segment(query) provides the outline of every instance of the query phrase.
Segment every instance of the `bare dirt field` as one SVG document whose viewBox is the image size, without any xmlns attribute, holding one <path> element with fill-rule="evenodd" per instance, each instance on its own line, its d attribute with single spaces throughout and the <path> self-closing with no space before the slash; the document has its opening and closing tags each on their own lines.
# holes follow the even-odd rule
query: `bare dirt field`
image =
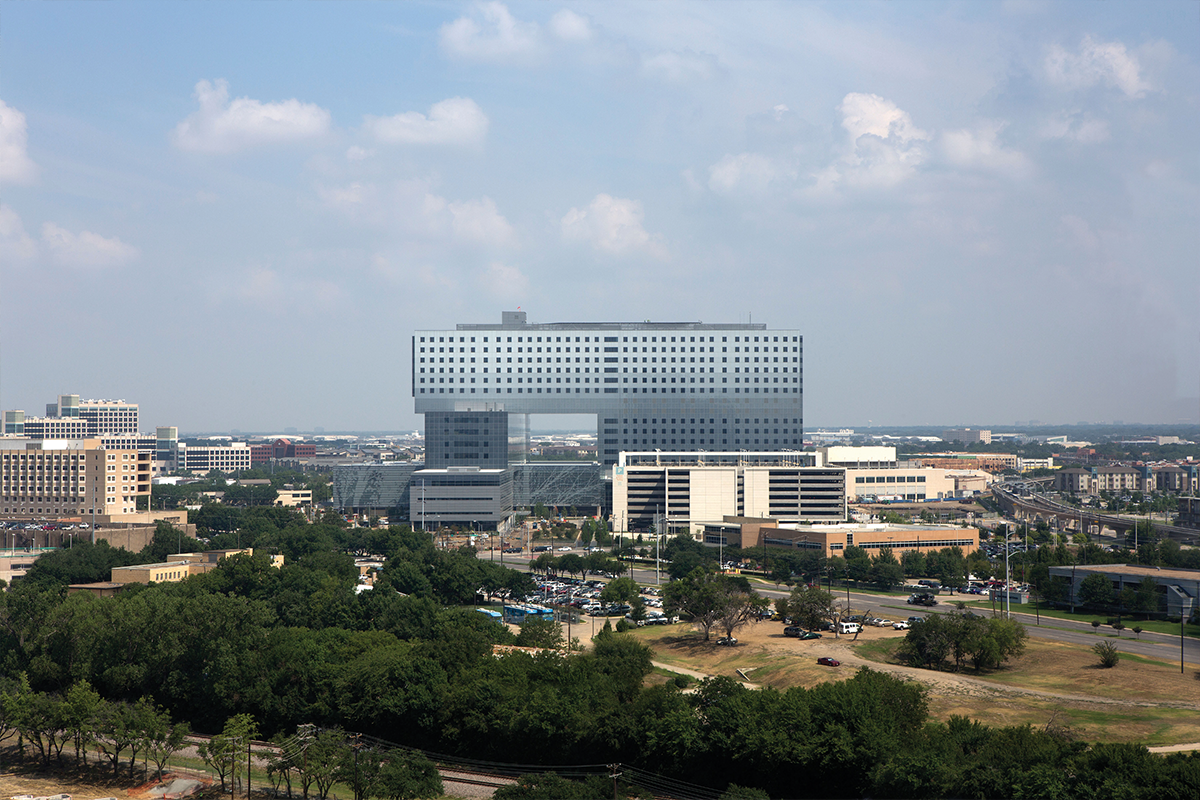
<svg viewBox="0 0 1200 800">
<path fill-rule="evenodd" d="M 802 641 L 784 636 L 781 622 L 762 622 L 739 631 L 737 647 L 722 647 L 706 641 L 688 625 L 639 630 L 636 634 L 654 649 L 656 662 L 668 668 L 680 667 L 781 689 L 843 679 L 863 665 L 927 685 L 932 717 L 943 720 L 957 713 L 992 725 L 1031 724 L 1040 727 L 1050 722 L 1071 727 L 1080 737 L 1090 740 L 1167 745 L 1200 741 L 1200 682 L 1191 671 L 1181 676 L 1177 665 L 1142 657 L 1125 656 L 1115 669 L 1100 669 L 1088 647 L 1031 640 L 1024 655 L 1000 670 L 988 673 L 930 671 L 896 664 L 890 654 L 905 632 L 868 627 L 857 638 L 824 634 L 821 640 Z M 818 656 L 837 658 L 842 666 L 833 668 L 817 665 Z"/>
<path fill-rule="evenodd" d="M 27 774 L 5 771 L 0 773 L 0 798 L 7 798 L 19 795 L 45 796 L 64 793 L 71 795 L 72 800 L 101 800 L 101 798 L 128 797 L 127 791 L 132 785 L 128 783 L 117 783 L 110 785 L 91 775 L 75 776 L 68 775 L 47 777 L 35 773 Z"/>
</svg>

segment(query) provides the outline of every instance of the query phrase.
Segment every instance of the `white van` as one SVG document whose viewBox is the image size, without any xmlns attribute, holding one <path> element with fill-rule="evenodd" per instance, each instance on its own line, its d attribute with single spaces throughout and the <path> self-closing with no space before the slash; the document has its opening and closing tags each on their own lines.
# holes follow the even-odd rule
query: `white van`
<svg viewBox="0 0 1200 800">
<path fill-rule="evenodd" d="M 838 634 L 855 634 L 861 632 L 862 628 L 861 624 L 854 622 L 838 622 Z"/>
</svg>

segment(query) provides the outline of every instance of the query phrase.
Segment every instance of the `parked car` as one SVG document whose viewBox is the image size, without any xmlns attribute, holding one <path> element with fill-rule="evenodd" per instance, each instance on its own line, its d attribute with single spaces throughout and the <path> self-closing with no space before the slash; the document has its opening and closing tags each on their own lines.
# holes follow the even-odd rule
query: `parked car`
<svg viewBox="0 0 1200 800">
<path fill-rule="evenodd" d="M 717 641 L 718 646 L 735 646 L 738 644 L 738 640 L 734 637 L 720 637 Z"/>
<path fill-rule="evenodd" d="M 879 619 L 876 623 L 878 627 L 884 628 L 893 626 L 893 621 L 886 619 Z"/>
<path fill-rule="evenodd" d="M 784 636 L 793 637 L 799 638 L 804 632 L 800 626 L 789 626 L 784 629 Z"/>
<path fill-rule="evenodd" d="M 906 630 L 910 628 L 910 623 L 903 621 L 899 621 L 892 623 L 892 628 L 895 630 Z"/>
<path fill-rule="evenodd" d="M 803 641 L 806 640 L 821 639 L 821 634 L 809 631 L 802 633 L 798 638 Z"/>
<path fill-rule="evenodd" d="M 918 616 L 910 616 L 907 621 L 910 626 L 913 625 L 918 624 L 924 621 L 924 617 Z"/>
<path fill-rule="evenodd" d="M 836 659 L 829 657 L 821 657 L 816 660 L 819 665 L 834 667 L 840 666 L 840 662 Z"/>
</svg>

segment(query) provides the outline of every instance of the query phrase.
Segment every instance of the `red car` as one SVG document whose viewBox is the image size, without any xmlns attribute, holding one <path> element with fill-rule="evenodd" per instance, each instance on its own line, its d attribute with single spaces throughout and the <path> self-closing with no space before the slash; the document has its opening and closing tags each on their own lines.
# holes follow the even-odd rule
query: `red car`
<svg viewBox="0 0 1200 800">
<path fill-rule="evenodd" d="M 817 659 L 817 663 L 820 665 L 835 667 L 840 666 L 840 661 L 833 658 L 827 657 L 821 657 Z"/>
</svg>

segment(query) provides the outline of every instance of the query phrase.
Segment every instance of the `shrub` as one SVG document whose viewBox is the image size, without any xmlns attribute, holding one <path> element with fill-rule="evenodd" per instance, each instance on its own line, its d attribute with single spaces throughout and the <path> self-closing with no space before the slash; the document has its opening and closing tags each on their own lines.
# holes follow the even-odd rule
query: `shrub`
<svg viewBox="0 0 1200 800">
<path fill-rule="evenodd" d="M 1140 640 L 1140 634 L 1144 629 L 1140 626 L 1135 625 L 1131 630 L 1135 633 L 1135 637 L 1136 635 Z"/>
<path fill-rule="evenodd" d="M 632 630 L 635 626 L 626 619 L 622 617 L 618 622 L 616 626 L 616 631 L 619 633 L 623 633 Z"/>
<path fill-rule="evenodd" d="M 1094 629 L 1098 629 L 1102 623 L 1098 620 L 1092 620 L 1091 624 Z"/>
<path fill-rule="evenodd" d="M 1094 645 L 1092 649 L 1096 654 L 1100 661 L 1100 665 L 1105 668 L 1110 668 L 1114 667 L 1118 664 L 1120 657 L 1120 653 L 1115 643 L 1106 641 Z"/>
<path fill-rule="evenodd" d="M 1112 628 L 1118 632 L 1118 634 L 1125 628 L 1124 624 L 1118 621 L 1112 624 Z"/>
</svg>

